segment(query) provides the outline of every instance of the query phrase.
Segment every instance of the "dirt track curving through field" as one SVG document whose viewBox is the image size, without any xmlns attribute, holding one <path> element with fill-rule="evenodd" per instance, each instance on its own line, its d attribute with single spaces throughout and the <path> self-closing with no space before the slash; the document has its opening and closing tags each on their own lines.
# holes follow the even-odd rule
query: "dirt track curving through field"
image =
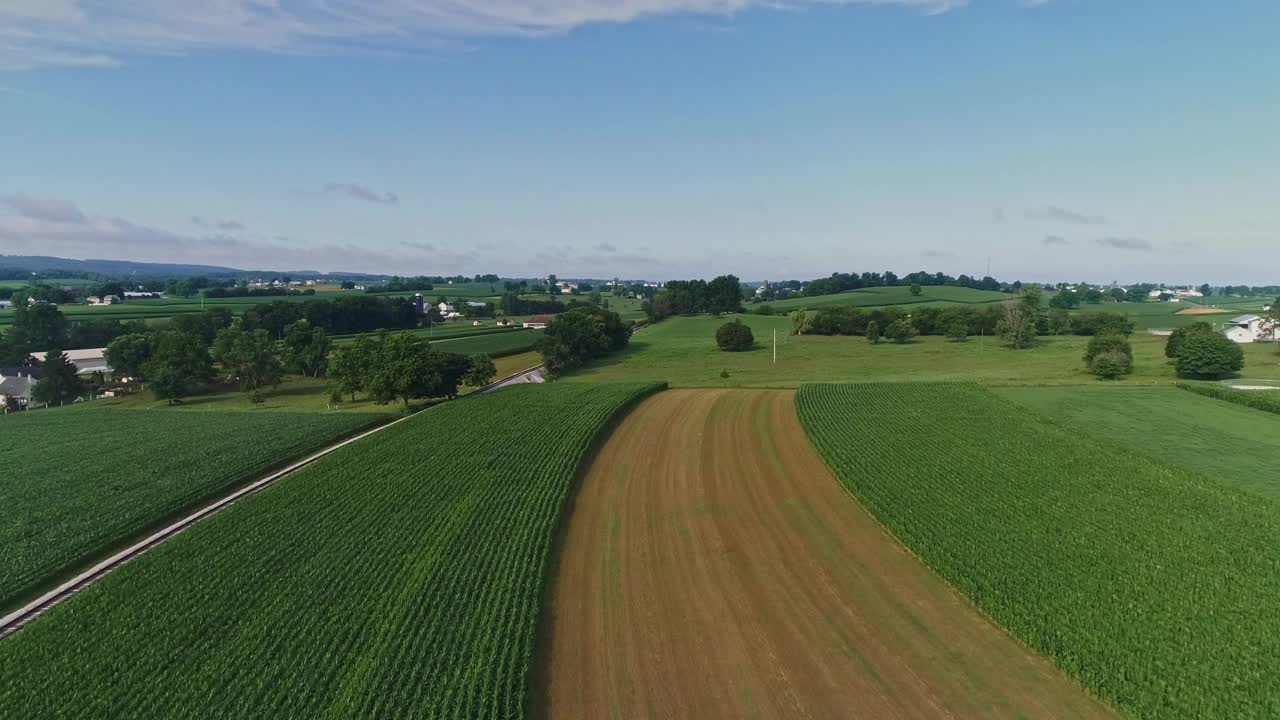
<svg viewBox="0 0 1280 720">
<path fill-rule="evenodd" d="M 639 405 L 611 435 L 589 470 L 569 518 L 545 641 L 541 709 L 547 718 L 1090 718 L 1116 716 L 1052 666 L 984 619 L 943 581 L 900 547 L 840 486 L 811 447 L 796 416 L 792 391 L 687 390 L 662 392 Z"/>
</svg>

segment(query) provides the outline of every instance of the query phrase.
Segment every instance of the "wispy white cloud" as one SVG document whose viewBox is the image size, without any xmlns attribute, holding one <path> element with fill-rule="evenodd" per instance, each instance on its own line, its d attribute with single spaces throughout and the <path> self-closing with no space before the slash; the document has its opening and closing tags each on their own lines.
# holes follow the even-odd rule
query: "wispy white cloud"
<svg viewBox="0 0 1280 720">
<path fill-rule="evenodd" d="M 0 196 L 0 247 L 8 254 L 35 254 L 77 258 L 94 257 L 159 262 L 187 262 L 253 269 L 301 270 L 305 269 L 395 272 L 411 267 L 423 272 L 456 272 L 470 269 L 480 261 L 474 253 L 436 253 L 425 257 L 421 251 L 405 253 L 363 246 L 353 242 L 305 243 L 278 237 L 218 230 L 217 223 L 204 222 L 210 232 L 194 234 L 180 233 L 121 218 L 84 211 L 69 201 L 18 194 Z"/>
<path fill-rule="evenodd" d="M 1153 250 L 1152 244 L 1148 241 L 1142 238 L 1134 237 L 1103 237 L 1093 240 L 1094 244 L 1104 247 L 1128 250 L 1135 250 L 1147 252 Z"/>
<path fill-rule="evenodd" d="M 1057 235 L 1048 235 L 1043 238 L 1042 243 L 1045 245 L 1066 245 L 1070 244 L 1070 241 L 1064 237 Z"/>
<path fill-rule="evenodd" d="M 657 0 L 349 0 L 137 0 L 133 2 L 111 2 L 107 0 L 0 0 L 0 70 L 22 70 L 46 66 L 112 66 L 122 63 L 121 57 L 135 52 L 180 52 L 204 49 L 243 49 L 308 52 L 363 45 L 372 41 L 409 47 L 433 38 L 491 36 L 540 36 L 561 33 L 592 23 L 623 23 L 654 16 L 677 14 L 726 17 L 751 8 L 801 8 L 818 4 L 899 6 L 930 14 L 942 14 L 968 5 L 969 0 Z"/>
<path fill-rule="evenodd" d="M 1038 220 L 1080 225 L 1099 225 L 1107 223 L 1106 217 L 1087 214 L 1053 205 L 1049 205 L 1044 207 L 1026 211 L 1025 217 L 1030 220 Z"/>
<path fill-rule="evenodd" d="M 330 182 L 325 185 L 323 189 L 327 193 L 333 193 L 345 195 L 355 199 L 378 204 L 399 205 L 399 197 L 393 192 L 378 192 L 364 185 L 353 183 L 344 183 Z"/>
</svg>

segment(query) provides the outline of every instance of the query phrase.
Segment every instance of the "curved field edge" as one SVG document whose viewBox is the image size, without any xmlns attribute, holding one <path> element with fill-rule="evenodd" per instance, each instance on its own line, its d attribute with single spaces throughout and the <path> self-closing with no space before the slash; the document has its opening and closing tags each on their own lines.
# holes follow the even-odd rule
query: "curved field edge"
<svg viewBox="0 0 1280 720">
<path fill-rule="evenodd" d="M 232 412 L 213 413 L 151 412 L 85 409 L 74 412 L 33 413 L 8 419 L 0 440 L 0 451 L 13 466 L 29 468 L 0 482 L 0 589 L 0 610 L 11 610 L 170 521 L 312 453 L 391 419 L 374 413 L 313 414 L 283 413 L 269 417 L 254 413 Z"/>
<path fill-rule="evenodd" d="M 1273 680 L 1280 663 L 1280 557 L 1263 552 L 1280 532 L 1280 505 L 1219 486 L 1208 479 L 1132 453 L 1119 444 L 1082 436 L 970 384 L 804 385 L 797 396 L 797 409 L 812 440 L 836 475 L 884 526 L 992 619 L 1080 681 L 1089 690 L 1133 717 L 1274 717 L 1280 714 L 1280 688 Z"/>
<path fill-rule="evenodd" d="M 0 706 L 18 709 L 26 717 L 151 717 L 184 718 L 412 716 L 471 718 L 523 717 L 552 533 L 581 462 L 613 416 L 655 385 L 527 385 L 441 405 L 318 460 L 292 476 L 212 517 L 126 565 L 0 643 Z"/>
<path fill-rule="evenodd" d="M 552 627 L 551 611 L 556 582 L 572 515 L 583 483 L 596 457 L 632 411 L 644 400 L 669 388 L 668 383 L 655 383 L 638 393 L 616 411 L 609 420 L 597 433 L 579 462 L 565 500 L 561 505 L 552 534 L 552 541 L 548 549 L 540 593 L 541 603 L 531 656 L 532 668 L 528 675 L 524 707 L 524 717 L 545 720 L 546 666 L 540 660 L 549 644 Z"/>
</svg>

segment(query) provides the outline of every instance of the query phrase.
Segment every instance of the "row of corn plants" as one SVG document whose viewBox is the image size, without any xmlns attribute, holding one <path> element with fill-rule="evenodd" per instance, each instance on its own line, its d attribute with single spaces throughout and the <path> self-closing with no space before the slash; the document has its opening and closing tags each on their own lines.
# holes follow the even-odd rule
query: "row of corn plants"
<svg viewBox="0 0 1280 720">
<path fill-rule="evenodd" d="M 938 384 L 803 385 L 797 396 L 797 410 L 814 443 L 842 482 L 895 535 L 992 618 L 1129 716 L 1145 718 L 1280 718 L 1280 505 L 1217 485 L 1209 479 L 1131 453 L 1119 444 L 1077 434 L 1039 415 L 1006 402 L 977 386 Z"/>
<path fill-rule="evenodd" d="M 526 716 L 535 642 L 553 540 L 579 465 L 608 422 L 624 407 L 655 388 L 641 385 L 526 385 L 445 404 L 337 451 L 260 494 L 248 498 L 121 568 L 0 644 L 0 706 L 23 718 L 351 718 L 355 717 L 514 718 Z"/>
<path fill-rule="evenodd" d="M 7 469 L 0 478 L 0 607 L 6 607 L 91 558 L 144 533 L 167 518 L 216 497 L 279 466 L 383 419 L 377 414 L 333 413 L 159 412 L 136 410 L 76 408 L 15 414 L 4 419 L 0 432 L 0 455 Z"/>
</svg>

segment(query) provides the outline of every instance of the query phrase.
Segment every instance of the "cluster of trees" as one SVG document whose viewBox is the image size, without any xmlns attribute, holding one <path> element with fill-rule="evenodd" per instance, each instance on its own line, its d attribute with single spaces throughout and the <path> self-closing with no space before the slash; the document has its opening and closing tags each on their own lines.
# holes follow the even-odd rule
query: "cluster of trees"
<svg viewBox="0 0 1280 720">
<path fill-rule="evenodd" d="M 382 284 L 367 286 L 367 292 L 413 292 L 430 291 L 434 289 L 437 282 L 445 282 L 441 279 L 424 276 L 406 277 L 393 276 L 390 280 Z M 350 281 L 350 288 L 345 281 L 341 287 L 348 289 L 354 288 L 355 283 Z"/>
<path fill-rule="evenodd" d="M 589 304 L 579 304 L 553 319 L 548 325 L 537 347 L 543 358 L 547 373 L 553 377 L 580 366 L 593 359 L 626 348 L 630 341 L 631 329 L 616 312 Z"/>
<path fill-rule="evenodd" d="M 650 300 L 643 302 L 642 307 L 651 321 L 659 321 L 672 315 L 685 315 L 701 313 L 718 314 L 740 312 L 742 308 L 743 291 L 740 280 L 735 275 L 722 275 L 708 282 L 704 280 L 671 281 Z"/>
<path fill-rule="evenodd" d="M 815 280 L 803 285 L 802 294 L 806 296 L 828 295 L 857 289 L 900 285 L 915 286 L 954 286 L 995 291 L 1007 291 L 1019 289 L 1022 283 L 1004 285 L 990 276 L 978 279 L 963 274 L 958 277 L 954 277 L 941 273 L 916 272 L 901 277 L 890 271 L 882 273 L 870 272 L 858 273 L 833 273 L 830 277 Z M 795 281 L 789 281 L 770 286 L 776 289 L 798 289 L 802 285 Z"/>
<path fill-rule="evenodd" d="M 1041 308 L 1038 288 L 1026 288 L 1017 302 L 979 306 L 949 306 L 865 308 L 850 306 L 827 306 L 814 311 L 799 312 L 792 314 L 794 334 L 863 336 L 871 322 L 884 331 L 899 321 L 907 321 L 918 335 L 945 336 L 953 340 L 962 340 L 971 335 L 1006 335 L 1012 346 L 1025 347 L 1042 335 L 1067 335 L 1090 336 L 1110 334 L 1130 335 L 1134 327 L 1132 320 L 1124 314 L 1111 312 L 1080 313 L 1074 314 L 1056 310 L 1047 313 Z"/>
<path fill-rule="evenodd" d="M 412 299 L 403 297 L 382 297 L 363 295 L 350 295 L 327 300 L 318 299 L 299 302 L 278 301 L 259 305 L 245 312 L 242 321 L 246 329 L 263 329 L 276 338 L 282 338 L 286 327 L 305 318 L 312 326 L 325 329 L 331 336 L 372 332 L 383 329 L 410 329 L 418 327 L 422 320 Z"/>
<path fill-rule="evenodd" d="M 364 393 L 379 405 L 401 400 L 407 410 L 410 400 L 443 397 L 452 399 L 457 396 L 461 385 L 480 386 L 488 384 L 496 374 L 496 366 L 490 356 L 481 354 L 469 356 L 432 350 L 428 342 L 410 333 L 393 333 L 385 331 L 375 336 L 361 335 L 351 345 L 335 350 L 327 367 L 332 401 L 336 403 L 349 396 L 354 402 L 357 393 Z"/>
<path fill-rule="evenodd" d="M 130 333 L 117 338 L 106 346 L 106 359 L 117 376 L 145 382 L 158 399 L 178 401 L 199 391 L 216 376 L 214 364 L 218 365 L 223 380 L 235 383 L 258 399 L 261 390 L 278 385 L 287 371 L 319 378 L 326 372 L 331 342 L 326 331 L 301 318 L 288 326 L 280 341 L 261 328 L 251 328 L 236 320 L 224 309 L 191 315 L 178 316 L 167 329 Z"/>
<path fill-rule="evenodd" d="M 1205 322 L 1196 323 L 1174 330 L 1166 342 L 1165 355 L 1174 363 L 1178 377 L 1190 379 L 1219 379 L 1231 376 L 1243 369 L 1245 360 L 1243 348 Z"/>
</svg>

